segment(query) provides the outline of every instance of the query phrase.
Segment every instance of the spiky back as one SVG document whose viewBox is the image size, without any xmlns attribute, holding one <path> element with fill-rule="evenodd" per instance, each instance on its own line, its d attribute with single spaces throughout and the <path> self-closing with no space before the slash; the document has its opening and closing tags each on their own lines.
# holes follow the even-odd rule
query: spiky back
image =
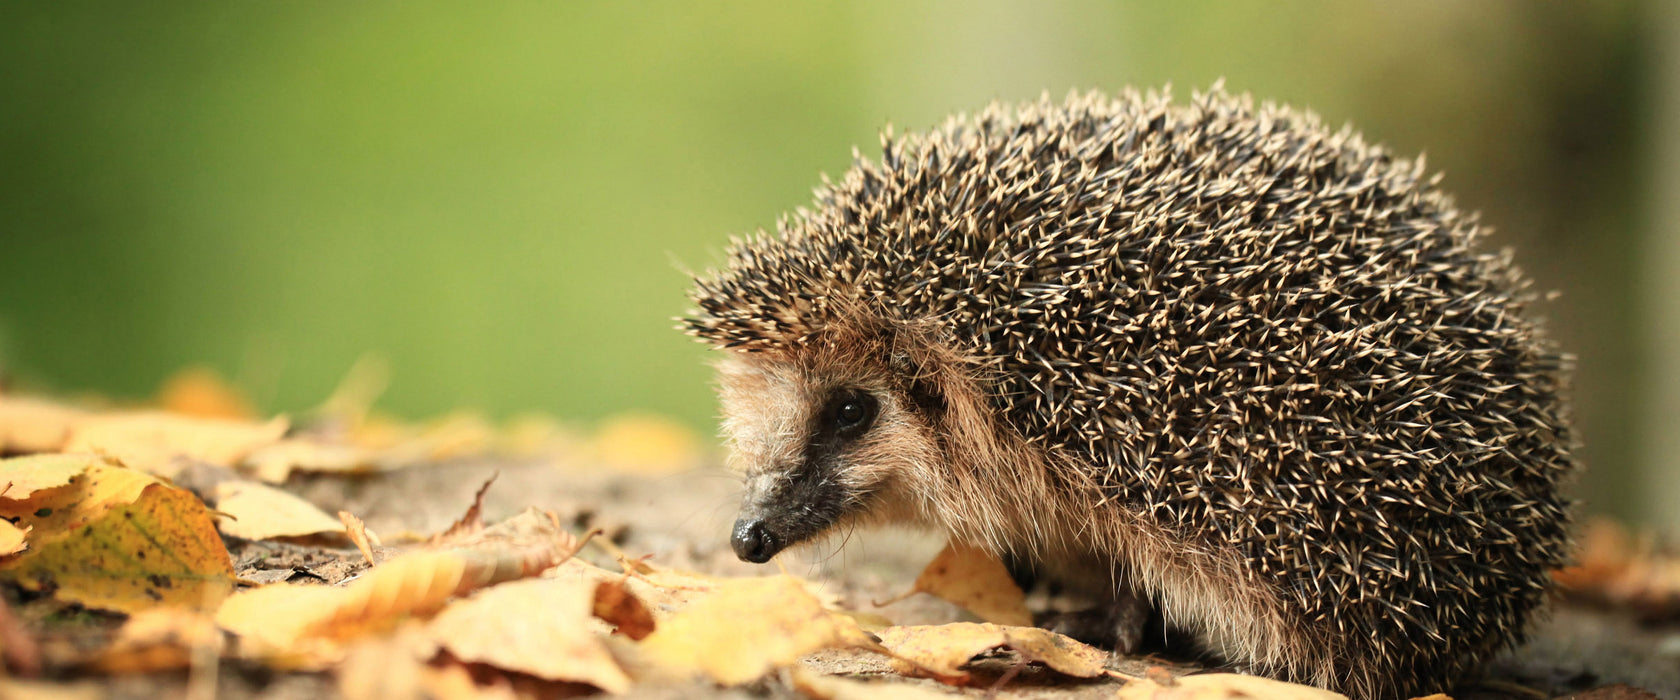
<svg viewBox="0 0 1680 700">
<path fill-rule="evenodd" d="M 737 243 L 727 269 L 697 284 L 691 332 L 718 345 L 751 351 L 795 349 L 847 313 L 937 324 L 963 353 L 993 363 L 992 401 L 1004 422 L 1026 439 L 1082 456 L 1114 498 L 1188 538 L 1235 547 L 1357 668 L 1380 669 L 1399 693 L 1446 679 L 1516 638 L 1566 552 L 1568 509 L 1558 485 L 1573 469 L 1560 399 L 1560 361 L 1524 314 L 1528 285 L 1506 257 L 1479 252 L 1477 222 L 1457 211 L 1417 162 L 1396 159 L 1348 130 L 1329 132 L 1314 116 L 1215 92 L 1178 106 L 1162 95 L 1082 96 L 955 117 L 929 134 L 885 138 L 879 163 L 860 159 L 841 181 L 819 189 L 815 208 L 782 221 L 779 235 Z"/>
</svg>

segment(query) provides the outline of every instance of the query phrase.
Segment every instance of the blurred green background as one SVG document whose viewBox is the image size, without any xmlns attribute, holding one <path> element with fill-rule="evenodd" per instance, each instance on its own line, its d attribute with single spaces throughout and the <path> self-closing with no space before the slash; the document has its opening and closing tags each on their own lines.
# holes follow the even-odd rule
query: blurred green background
<svg viewBox="0 0 1680 700">
<path fill-rule="evenodd" d="M 1676 22 L 1666 3 L 1438 2 L 1404 4 L 1019 2 L 695 3 L 7 3 L 0 18 L 0 368 L 25 389 L 145 397 L 173 370 L 203 362 L 240 381 L 267 410 L 296 410 L 321 400 L 356 359 L 371 351 L 388 359 L 393 381 L 382 405 L 411 417 L 476 406 L 498 416 L 532 409 L 586 421 L 630 408 L 674 415 L 710 433 L 713 412 L 705 350 L 674 332 L 690 270 L 715 264 L 728 235 L 770 226 L 781 211 L 807 203 L 820 172 L 839 174 L 856 143 L 871 152 L 883 123 L 919 130 L 956 110 L 1078 89 L 1173 84 L 1180 97 L 1223 76 L 1229 88 L 1311 108 L 1410 155 L 1424 150 L 1464 205 L 1481 211 L 1540 284 L 1564 297 L 1540 310 L 1579 362 L 1576 394 L 1584 457 L 1594 470 L 1582 489 L 1596 509 L 1675 525 L 1678 380 L 1673 276 L 1680 276 L 1674 221 Z"/>
</svg>

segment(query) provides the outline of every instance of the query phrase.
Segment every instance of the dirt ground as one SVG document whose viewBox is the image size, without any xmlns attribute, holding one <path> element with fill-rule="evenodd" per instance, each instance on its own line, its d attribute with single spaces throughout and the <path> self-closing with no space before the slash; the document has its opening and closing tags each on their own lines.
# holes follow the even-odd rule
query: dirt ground
<svg viewBox="0 0 1680 700">
<path fill-rule="evenodd" d="M 649 555 L 661 565 L 712 574 L 751 575 L 773 572 L 775 566 L 740 563 L 728 549 L 727 526 L 734 516 L 736 481 L 717 467 L 659 476 L 641 476 L 579 464 L 477 462 L 413 467 L 370 476 L 298 476 L 285 486 L 330 513 L 341 510 L 359 514 L 373 531 L 385 534 L 437 532 L 459 517 L 481 484 L 493 474 L 498 478 L 486 497 L 484 517 L 492 522 L 532 506 L 554 511 L 580 531 L 598 527 L 629 555 Z M 1493 664 L 1486 681 L 1455 693 L 1458 698 L 1533 698 L 1563 696 L 1601 687 L 1580 697 L 1680 698 L 1680 625 L 1642 623 L 1626 612 L 1561 605 L 1527 646 Z M 935 624 L 964 618 L 962 610 L 922 594 L 877 609 L 871 603 L 903 591 L 943 544 L 939 538 L 912 532 L 872 532 L 853 535 L 781 559 L 791 573 L 824 582 L 850 609 L 877 612 L 898 624 Z M 353 550 L 324 550 L 296 545 L 230 541 L 235 566 L 249 579 L 317 577 L 331 582 L 356 574 L 363 565 Z M 321 674 L 283 672 L 225 661 L 216 679 L 215 698 L 336 698 L 334 679 Z M 947 691 L 971 697 L 1086 699 L 1113 698 L 1120 680 L 1072 681 L 1030 668 L 998 688 L 982 686 Z M 632 698 L 804 698 L 781 676 L 742 687 L 720 688 L 707 683 L 670 686 L 636 686 Z M 180 697 L 189 682 L 182 673 L 95 678 L 90 689 L 103 688 L 112 697 Z M 804 661 L 815 670 L 864 677 L 888 672 L 884 659 L 865 652 L 823 652 Z M 1114 669 L 1139 675 L 1157 659 L 1115 660 Z M 580 555 L 611 565 L 592 547 Z M 1654 695 L 1627 688 L 1601 688 L 1613 684 L 1633 685 Z"/>
</svg>

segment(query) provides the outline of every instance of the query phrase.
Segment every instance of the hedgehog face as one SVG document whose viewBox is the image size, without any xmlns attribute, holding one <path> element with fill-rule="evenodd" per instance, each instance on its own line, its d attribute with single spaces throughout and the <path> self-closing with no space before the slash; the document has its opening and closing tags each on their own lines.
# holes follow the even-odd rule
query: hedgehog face
<svg viewBox="0 0 1680 700">
<path fill-rule="evenodd" d="M 732 545 L 740 559 L 761 564 L 784 549 L 846 526 L 871 522 L 912 519 L 909 494 L 915 490 L 908 478 L 913 460 L 928 460 L 936 453 L 924 419 L 894 391 L 885 374 L 868 368 L 841 368 L 803 358 L 779 359 L 750 356 L 729 359 L 720 365 L 720 390 L 734 468 L 744 476 L 745 486 L 740 516 L 734 526 Z"/>
</svg>

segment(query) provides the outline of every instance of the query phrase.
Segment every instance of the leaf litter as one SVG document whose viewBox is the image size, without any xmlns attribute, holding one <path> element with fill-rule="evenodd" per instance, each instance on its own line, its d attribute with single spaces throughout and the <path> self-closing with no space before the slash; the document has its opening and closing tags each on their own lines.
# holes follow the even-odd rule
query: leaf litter
<svg viewBox="0 0 1680 700">
<path fill-rule="evenodd" d="M 184 668 L 192 678 L 228 659 L 280 672 L 327 671 L 344 698 L 560 697 L 692 684 L 727 686 L 769 682 L 806 697 L 922 699 L 980 692 L 995 695 L 1030 664 L 1053 676 L 1138 698 L 1337 697 L 1314 689 L 1245 676 L 1212 674 L 1174 679 L 1162 672 L 1119 686 L 1106 652 L 1031 626 L 1023 594 L 996 556 L 949 542 L 901 597 L 927 592 L 985 621 L 895 626 L 878 614 L 846 608 L 856 594 L 831 595 L 817 582 L 787 575 L 755 577 L 688 571 L 662 562 L 682 552 L 629 553 L 589 529 L 583 518 L 530 507 L 489 526 L 486 479 L 462 515 L 430 536 L 401 536 L 384 545 L 355 511 L 319 507 L 303 486 L 336 483 L 341 490 L 411 468 L 467 458 L 537 460 L 578 473 L 680 474 L 708 461 L 687 429 L 654 416 L 628 416 L 607 422 L 593 437 L 581 437 L 548 418 L 526 416 L 502 429 L 469 412 L 414 426 L 377 414 L 371 406 L 386 382 L 382 367 L 358 367 L 327 403 L 300 419 L 257 416 L 248 399 L 211 372 L 188 371 L 170 380 L 152 408 L 83 407 L 0 394 L 0 450 L 17 455 L 0 462 L 0 580 L 32 595 L 29 606 L 119 613 L 105 640 L 68 650 L 32 617 L 0 616 L 0 633 L 9 670 L 134 676 Z M 1651 600 L 1673 579 L 1644 548 L 1622 544 L 1590 550 L 1572 581 L 1583 588 Z M 169 481 L 203 465 L 224 472 L 190 491 Z M 260 567 L 240 575 L 270 582 L 253 586 L 236 579 L 229 545 Z M 345 578 L 312 574 L 320 564 L 361 572 Z M 1009 672 L 975 677 L 1002 662 Z M 52 653 L 31 652 L 40 638 Z"/>
</svg>

